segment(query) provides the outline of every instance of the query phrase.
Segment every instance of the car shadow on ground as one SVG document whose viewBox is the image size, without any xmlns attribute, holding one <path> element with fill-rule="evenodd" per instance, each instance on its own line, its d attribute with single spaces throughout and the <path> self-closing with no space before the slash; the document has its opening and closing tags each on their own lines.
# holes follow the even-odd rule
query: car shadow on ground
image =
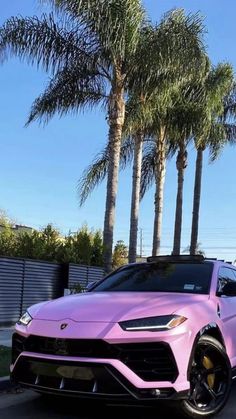
<svg viewBox="0 0 236 419">
<path fill-rule="evenodd" d="M 46 416 L 42 416 L 43 418 L 47 417 L 56 418 L 65 417 L 69 419 L 77 418 L 80 419 L 94 419 L 101 416 L 105 419 L 128 419 L 126 418 L 133 419 L 133 418 L 140 419 L 164 419 L 168 418 L 175 419 L 183 419 L 182 415 L 178 413 L 175 405 L 173 402 L 157 403 L 153 406 L 132 406 L 110 405 L 105 405 L 97 403 L 93 401 L 80 401 L 79 399 L 61 398 L 58 401 L 46 400 L 42 397 L 38 397 L 33 404 L 37 403 L 40 411 L 45 413 Z M 227 405 L 222 412 L 216 418 L 223 419 L 230 419 L 235 416 L 236 406 L 236 383 L 233 383 L 231 395 Z"/>
<path fill-rule="evenodd" d="M 158 403 L 154 406 L 143 405 L 137 406 L 106 405 L 89 401 L 83 401 L 74 399 L 62 398 L 58 401 L 46 400 L 41 396 L 32 402 L 37 410 L 42 412 L 42 418 L 48 417 L 64 417 L 71 419 L 76 417 L 80 419 L 93 419 L 101 416 L 105 419 L 120 419 L 124 418 L 151 419 L 157 418 L 162 419 L 169 417 L 173 419 L 180 419 L 182 415 L 177 415 L 174 406 L 170 403 Z"/>
<path fill-rule="evenodd" d="M 183 419 L 183 415 L 178 415 L 176 409 L 171 402 L 161 403 L 157 403 L 155 407 L 149 406 L 126 406 L 102 405 L 90 400 L 86 401 L 82 401 L 78 399 L 60 397 L 60 398 L 45 398 L 31 391 L 25 391 L 20 395 L 6 394 L 4 398 L 5 402 L 2 401 L 0 396 L 0 417 L 7 419 L 19 419 L 23 418 L 32 419 L 96 419 L 102 417 L 105 419 L 156 419 Z M 230 399 L 222 413 L 217 416 L 218 419 L 231 419 L 235 417 L 236 405 L 236 382 L 233 386 Z"/>
</svg>

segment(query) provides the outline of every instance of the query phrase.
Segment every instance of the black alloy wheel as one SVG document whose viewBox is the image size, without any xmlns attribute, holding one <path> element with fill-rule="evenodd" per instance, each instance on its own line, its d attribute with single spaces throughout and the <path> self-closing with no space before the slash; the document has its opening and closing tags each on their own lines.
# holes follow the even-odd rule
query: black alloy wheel
<svg viewBox="0 0 236 419">
<path fill-rule="evenodd" d="M 228 399 L 230 393 L 232 381 L 232 372 L 230 362 L 224 348 L 221 343 L 211 336 L 202 336 L 197 343 L 191 367 L 190 376 L 190 389 L 189 398 L 180 402 L 179 408 L 180 407 L 185 416 L 193 418 L 209 417 L 214 415 L 221 411 L 225 405 Z"/>
</svg>

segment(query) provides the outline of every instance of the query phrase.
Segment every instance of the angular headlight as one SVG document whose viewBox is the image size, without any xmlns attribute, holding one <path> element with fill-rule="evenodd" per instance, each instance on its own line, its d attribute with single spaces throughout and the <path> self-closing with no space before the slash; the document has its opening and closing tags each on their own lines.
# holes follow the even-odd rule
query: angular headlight
<svg viewBox="0 0 236 419">
<path fill-rule="evenodd" d="M 19 320 L 18 323 L 19 324 L 26 326 L 31 322 L 32 318 L 28 312 L 25 312 Z"/>
<path fill-rule="evenodd" d="M 174 328 L 181 324 L 186 320 L 187 320 L 185 317 L 176 315 L 168 315 L 164 316 L 161 316 L 145 318 L 125 321 L 119 323 L 119 324 L 123 330 L 130 331 L 160 331 L 169 330 Z"/>
</svg>

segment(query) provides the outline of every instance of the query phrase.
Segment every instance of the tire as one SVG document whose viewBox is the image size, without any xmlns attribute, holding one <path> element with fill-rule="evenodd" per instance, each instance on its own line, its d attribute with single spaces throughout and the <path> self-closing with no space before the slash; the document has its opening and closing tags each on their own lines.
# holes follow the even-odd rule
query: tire
<svg viewBox="0 0 236 419">
<path fill-rule="evenodd" d="M 214 338 L 205 334 L 199 340 L 196 346 L 190 371 L 190 393 L 189 398 L 178 402 L 178 409 L 181 413 L 181 417 L 194 418 L 207 418 L 217 414 L 223 409 L 229 397 L 232 383 L 232 371 L 229 359 L 222 344 Z"/>
</svg>

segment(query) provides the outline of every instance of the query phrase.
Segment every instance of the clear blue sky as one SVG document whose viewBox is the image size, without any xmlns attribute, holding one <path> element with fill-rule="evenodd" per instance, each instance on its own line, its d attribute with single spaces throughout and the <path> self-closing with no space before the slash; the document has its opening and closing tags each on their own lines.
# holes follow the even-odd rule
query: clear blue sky
<svg viewBox="0 0 236 419">
<path fill-rule="evenodd" d="M 106 142 L 107 128 L 103 113 L 99 111 L 61 119 L 55 117 L 45 128 L 35 123 L 28 128 L 23 127 L 32 102 L 37 95 L 43 90 L 50 76 L 15 59 L 11 59 L 0 68 L 0 90 L 1 94 L 0 111 L 0 207 L 6 210 L 20 222 L 37 228 L 51 222 L 65 232 L 74 231 L 86 221 L 90 227 L 103 228 L 105 193 L 105 185 L 99 187 L 82 209 L 79 208 L 76 192 L 77 181 L 83 170 Z M 208 256 L 216 256 L 232 260 L 236 258 L 236 227 L 235 223 L 236 205 L 235 169 L 236 149 L 228 147 L 215 165 L 208 165 L 207 158 L 205 163 L 201 212 L 200 235 L 199 239 Z M 201 11 L 204 16 L 207 29 L 206 40 L 210 56 L 213 62 L 230 61 L 236 69 L 236 27 L 235 23 L 236 5 L 235 0 L 145 0 L 144 2 L 149 14 L 154 21 L 158 20 L 163 13 L 175 7 L 181 7 L 190 12 Z M 165 197 L 163 236 L 163 254 L 171 251 L 176 193 L 176 173 L 174 160 L 168 166 Z M 115 239 L 122 239 L 127 242 L 129 222 L 131 177 L 128 169 L 120 177 L 115 234 Z M 195 152 L 190 146 L 189 163 L 186 175 L 184 204 L 183 235 L 182 246 L 186 247 L 189 242 L 191 219 Z M 38 14 L 42 11 L 37 0 L 1 0 L 0 24 L 10 16 L 20 14 L 24 16 Z M 141 209 L 140 226 L 143 230 L 144 253 L 149 254 L 151 250 L 153 213 L 153 190 L 151 190 L 142 202 Z"/>
</svg>

